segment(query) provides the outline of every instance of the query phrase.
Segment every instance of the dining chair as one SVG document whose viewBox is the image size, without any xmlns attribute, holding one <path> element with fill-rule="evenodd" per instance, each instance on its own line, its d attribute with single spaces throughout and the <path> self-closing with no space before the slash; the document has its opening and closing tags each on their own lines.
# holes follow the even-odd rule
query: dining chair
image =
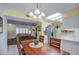
<svg viewBox="0 0 79 59">
<path fill-rule="evenodd" d="M 19 54 L 20 55 L 25 55 L 24 49 L 23 48 L 21 44 L 21 42 L 19 38 L 20 37 L 16 37 L 16 42 Z"/>
<path fill-rule="evenodd" d="M 44 43 L 44 36 L 40 35 L 39 37 L 39 41 L 43 43 Z"/>
</svg>

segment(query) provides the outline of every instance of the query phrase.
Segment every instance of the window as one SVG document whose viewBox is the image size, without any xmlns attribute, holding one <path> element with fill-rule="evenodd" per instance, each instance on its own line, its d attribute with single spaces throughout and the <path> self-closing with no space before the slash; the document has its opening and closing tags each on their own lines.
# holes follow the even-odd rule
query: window
<svg viewBox="0 0 79 59">
<path fill-rule="evenodd" d="M 19 28 L 19 32 L 22 33 L 23 33 L 23 29 L 21 28 Z"/>
<path fill-rule="evenodd" d="M 26 27 L 25 32 L 28 33 L 29 33 L 29 31 Z"/>
<path fill-rule="evenodd" d="M 29 32 L 27 28 L 16 28 L 16 34 L 24 33 L 29 34 Z"/>
<path fill-rule="evenodd" d="M 16 28 L 16 34 L 20 33 L 19 32 L 19 28 Z"/>
</svg>

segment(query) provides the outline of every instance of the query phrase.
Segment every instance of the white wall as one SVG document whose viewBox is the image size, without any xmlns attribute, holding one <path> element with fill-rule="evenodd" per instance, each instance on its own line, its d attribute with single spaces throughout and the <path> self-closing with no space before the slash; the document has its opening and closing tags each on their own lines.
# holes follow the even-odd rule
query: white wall
<svg viewBox="0 0 79 59">
<path fill-rule="evenodd" d="M 62 41 L 61 45 L 62 43 L 62 49 L 68 52 L 73 55 L 79 55 L 79 42 L 75 42 L 66 40 L 62 40 Z"/>
<path fill-rule="evenodd" d="M 63 19 L 63 27 L 66 28 L 78 28 L 79 26 L 79 15 L 75 16 L 66 18 Z"/>
<path fill-rule="evenodd" d="M 10 39 L 17 37 L 16 36 L 16 28 L 26 28 L 30 31 L 31 30 L 30 27 L 34 28 L 33 27 L 33 25 L 26 25 L 14 24 L 8 24 L 7 27 L 8 25 L 7 29 L 8 33 L 7 31 L 7 38 Z"/>
<path fill-rule="evenodd" d="M 70 28 L 75 29 L 75 34 L 74 32 L 75 36 L 71 39 L 72 38 L 68 38 L 67 40 L 62 40 L 62 44 L 61 42 L 62 47 L 60 47 L 64 50 L 69 52 L 70 54 L 75 55 L 79 55 L 79 15 L 77 15 L 72 17 L 66 18 L 64 18 L 63 27 L 63 28 L 67 28 L 65 29 Z"/>
<path fill-rule="evenodd" d="M 10 39 L 17 37 L 16 36 L 16 28 L 22 28 L 26 26 L 23 25 L 11 24 L 6 25 L 8 26 L 7 29 L 7 38 Z"/>
<path fill-rule="evenodd" d="M 1 16 L 2 16 L 3 20 L 3 33 L 0 33 L 0 54 L 6 54 L 7 50 L 7 21 L 5 17 L 4 16 L 4 15 L 0 15 Z"/>
<path fill-rule="evenodd" d="M 11 24 L 8 24 L 7 27 L 7 38 L 9 39 L 17 37 L 16 36 L 16 29 L 15 25 Z"/>
</svg>

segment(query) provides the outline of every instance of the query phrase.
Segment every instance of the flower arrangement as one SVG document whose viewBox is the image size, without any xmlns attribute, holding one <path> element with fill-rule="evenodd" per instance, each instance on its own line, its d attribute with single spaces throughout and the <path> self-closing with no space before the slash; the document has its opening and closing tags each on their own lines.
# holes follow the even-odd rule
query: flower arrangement
<svg viewBox="0 0 79 59">
<path fill-rule="evenodd" d="M 32 42 L 36 45 L 38 45 L 39 41 L 35 39 L 33 39 Z"/>
</svg>

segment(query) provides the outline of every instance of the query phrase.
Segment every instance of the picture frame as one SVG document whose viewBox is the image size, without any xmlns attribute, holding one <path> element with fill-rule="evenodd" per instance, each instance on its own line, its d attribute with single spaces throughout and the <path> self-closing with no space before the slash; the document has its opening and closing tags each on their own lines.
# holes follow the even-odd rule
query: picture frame
<svg viewBox="0 0 79 59">
<path fill-rule="evenodd" d="M 0 15 L 0 33 L 4 32 L 3 31 L 3 19 Z"/>
</svg>

